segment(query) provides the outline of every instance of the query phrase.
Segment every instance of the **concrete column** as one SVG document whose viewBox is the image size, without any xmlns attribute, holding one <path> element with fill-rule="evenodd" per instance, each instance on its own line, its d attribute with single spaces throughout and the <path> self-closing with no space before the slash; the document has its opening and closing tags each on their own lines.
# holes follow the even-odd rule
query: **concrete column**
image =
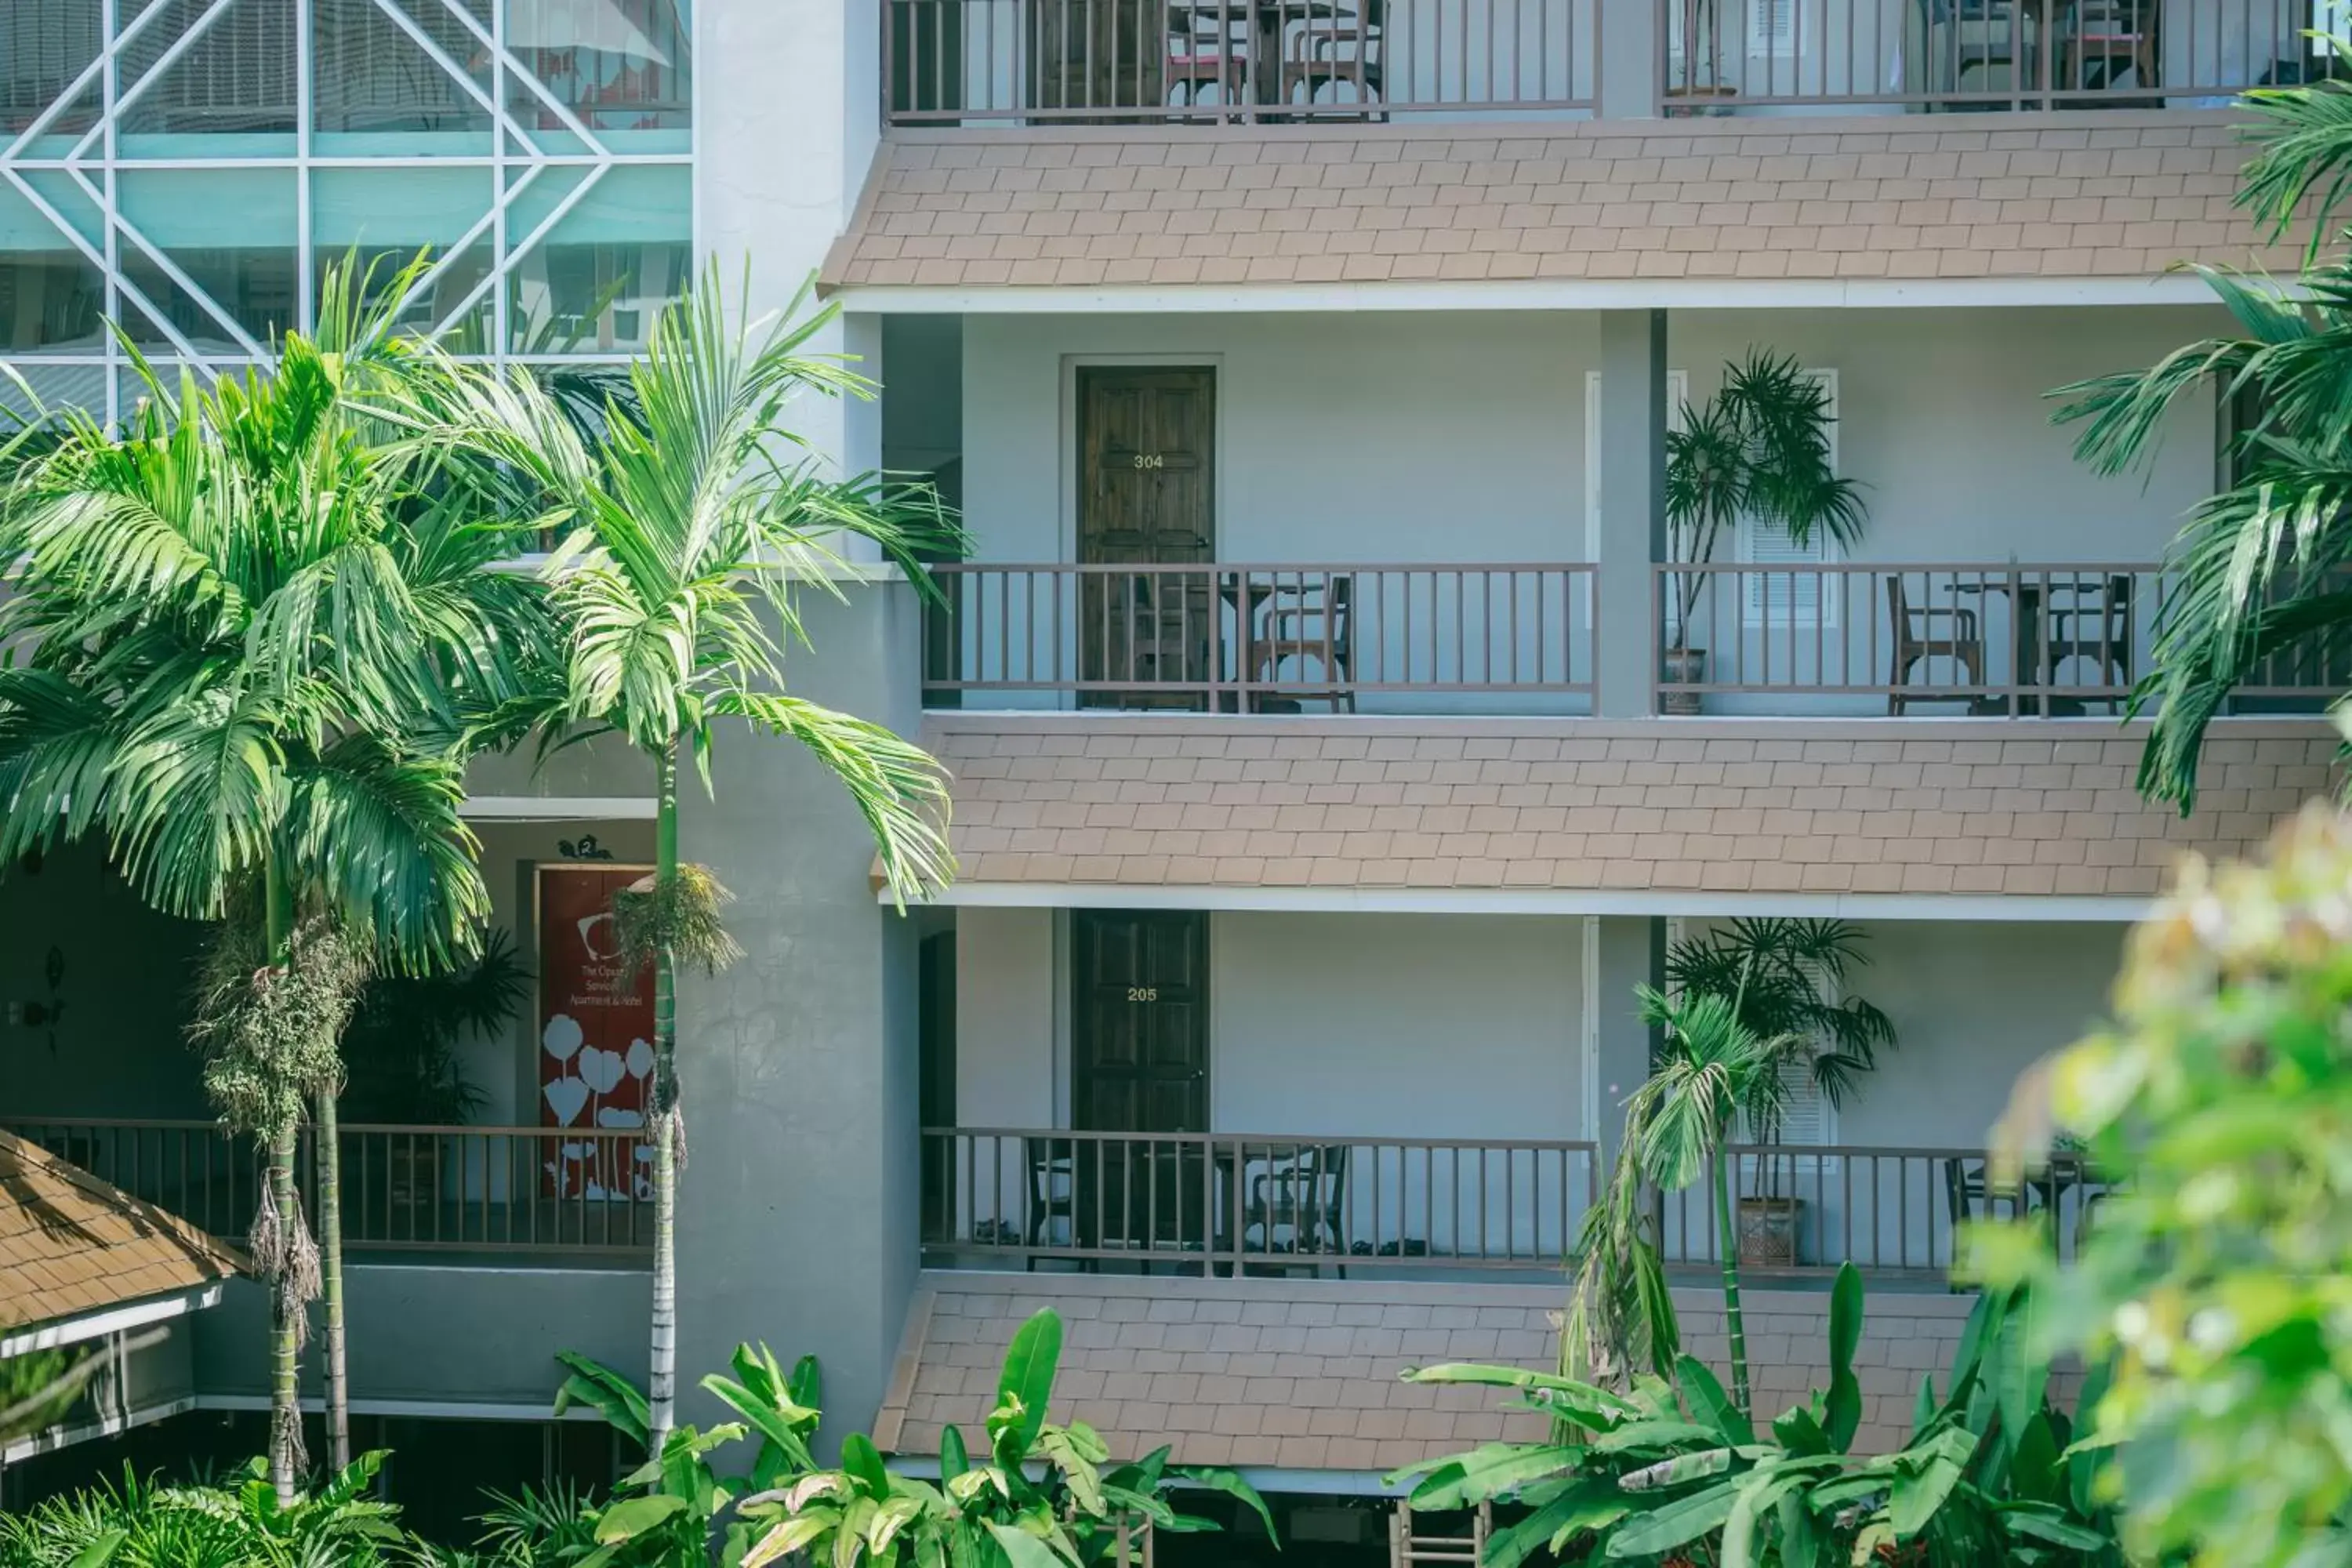
<svg viewBox="0 0 2352 1568">
<path fill-rule="evenodd" d="M 1598 102 L 1596 117 L 1602 120 L 1654 119 L 1660 116 L 1665 22 L 1658 0 L 1601 0 L 1602 19 L 1596 80 Z"/>
<path fill-rule="evenodd" d="M 1603 718 L 1643 718 L 1654 712 L 1658 656 L 1654 623 L 1656 591 L 1652 566 L 1666 557 L 1664 492 L 1668 334 L 1665 310 L 1605 311 L 1601 317 L 1600 531 L 1597 579 L 1596 712 Z"/>
<path fill-rule="evenodd" d="M 1648 1075 L 1654 1047 L 1654 1032 L 1639 1018 L 1638 985 L 1664 986 L 1667 923 L 1663 917 L 1599 917 L 1593 1002 L 1597 1009 L 1599 1129 L 1604 1172 L 1615 1159 L 1624 1133 L 1624 1101 Z"/>
<path fill-rule="evenodd" d="M 916 956 L 912 922 L 875 901 L 870 837 L 837 784 L 798 747 L 730 725 L 718 738 L 714 799 L 688 782 L 681 820 L 682 854 L 709 866 L 736 896 L 727 921 L 747 955 L 719 978 L 680 978 L 679 1058 L 688 1149 L 679 1206 L 680 1389 L 685 1420 L 717 1420 L 719 1407 L 694 1386 L 744 1341 L 766 1341 L 785 1361 L 813 1352 L 824 1366 L 827 1446 L 871 1426 L 894 1363 L 918 1262 Z M 908 585 L 851 585 L 845 605 L 812 593 L 801 605 L 816 654 L 793 661 L 795 693 L 915 733 L 918 611 Z"/>
</svg>

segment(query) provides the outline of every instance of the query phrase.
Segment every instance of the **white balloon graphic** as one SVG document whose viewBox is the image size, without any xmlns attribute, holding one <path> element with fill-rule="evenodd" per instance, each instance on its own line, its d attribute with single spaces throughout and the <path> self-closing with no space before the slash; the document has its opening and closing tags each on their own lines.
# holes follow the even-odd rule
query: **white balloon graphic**
<svg viewBox="0 0 2352 1568">
<path fill-rule="evenodd" d="M 562 1125 L 571 1125 L 580 1115 L 590 1097 L 589 1086 L 576 1077 L 566 1077 L 545 1084 L 543 1090 L 544 1096 Z"/>
<path fill-rule="evenodd" d="M 634 1129 L 644 1126 L 644 1117 L 641 1111 L 615 1107 L 604 1107 L 596 1111 L 596 1121 L 601 1127 Z"/>
<path fill-rule="evenodd" d="M 625 1058 L 628 1072 L 632 1077 L 641 1079 L 647 1078 L 655 1064 L 655 1054 L 652 1047 L 643 1038 L 634 1038 L 627 1049 Z"/>
<path fill-rule="evenodd" d="M 549 1019 L 543 1033 L 543 1046 L 549 1055 L 560 1062 L 568 1062 L 582 1046 L 584 1037 L 581 1025 L 568 1015 L 559 1014 Z"/>
<path fill-rule="evenodd" d="M 586 1046 L 580 1051 L 575 1069 L 590 1089 L 600 1094 L 609 1092 L 620 1083 L 625 1074 L 625 1065 L 621 1054 Z"/>
</svg>

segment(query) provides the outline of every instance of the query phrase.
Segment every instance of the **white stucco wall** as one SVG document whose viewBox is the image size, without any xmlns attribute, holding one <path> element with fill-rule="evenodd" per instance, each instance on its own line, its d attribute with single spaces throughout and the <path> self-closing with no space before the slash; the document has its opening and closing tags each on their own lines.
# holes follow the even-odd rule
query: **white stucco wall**
<svg viewBox="0 0 2352 1568">
<path fill-rule="evenodd" d="M 1070 560 L 1074 522 L 1071 371 L 1079 363 L 1194 363 L 1217 368 L 1219 401 L 1218 554 L 1234 562 L 1573 561 L 1584 559 L 1584 378 L 1598 366 L 1597 316 L 1583 312 L 1131 317 L 968 316 L 962 372 L 967 515 L 979 561 Z M 2210 419 L 2184 416 L 2147 480 L 2101 480 L 2073 462 L 2070 433 L 2050 427 L 2047 391 L 2084 376 L 2144 366 L 2219 323 L 2206 309 L 2154 306 L 2095 310 L 1680 311 L 1672 318 L 1671 356 L 1698 399 L 1712 392 L 1725 361 L 1763 345 L 1841 374 L 1843 466 L 1867 487 L 1872 530 L 1855 558 L 1889 561 L 2158 552 L 2212 477 Z"/>
<path fill-rule="evenodd" d="M 1066 1100 L 1056 1025 L 1055 910 L 1027 909 L 970 909 L 958 911 L 956 921 L 956 1005 L 957 1122 L 963 1127 L 1033 1128 L 1055 1126 Z"/>
</svg>

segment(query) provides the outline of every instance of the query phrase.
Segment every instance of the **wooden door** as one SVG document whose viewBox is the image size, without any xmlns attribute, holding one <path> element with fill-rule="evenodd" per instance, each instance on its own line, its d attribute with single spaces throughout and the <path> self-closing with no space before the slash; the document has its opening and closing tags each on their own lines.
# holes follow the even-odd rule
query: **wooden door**
<svg viewBox="0 0 2352 1568">
<path fill-rule="evenodd" d="M 1197 911 L 1077 911 L 1073 914 L 1074 1026 L 1073 1124 L 1077 1130 L 1100 1132 L 1200 1133 L 1208 1131 L 1207 917 Z M 1076 1228 L 1090 1247 L 1197 1249 L 1207 1232 L 1203 1145 L 1171 1139 L 1128 1143 L 1107 1139 L 1076 1144 Z"/>
<path fill-rule="evenodd" d="M 1077 560 L 1081 564 L 1150 567 L 1206 566 L 1214 559 L 1214 372 L 1207 367 L 1086 367 L 1077 372 L 1078 454 Z M 1089 705 L 1202 708 L 1211 684 L 1219 679 L 1215 634 L 1221 614 L 1214 572 L 1204 570 L 1089 574 L 1081 591 L 1079 666 L 1083 680 L 1135 685 L 1099 687 L 1086 698 Z"/>
</svg>

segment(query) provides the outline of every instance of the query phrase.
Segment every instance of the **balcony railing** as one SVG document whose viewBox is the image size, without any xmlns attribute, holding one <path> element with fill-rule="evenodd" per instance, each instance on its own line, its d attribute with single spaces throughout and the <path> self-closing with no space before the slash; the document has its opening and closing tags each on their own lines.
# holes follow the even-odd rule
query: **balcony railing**
<svg viewBox="0 0 2352 1568">
<path fill-rule="evenodd" d="M 2011 1184 L 1990 1174 L 1981 1149 L 1844 1146 L 1728 1145 L 1736 1218 L 1733 1229 L 1744 1270 L 1801 1275 L 1832 1271 L 1849 1260 L 1868 1275 L 1940 1277 L 1949 1274 L 1969 1223 L 2032 1218 L 2041 1224 L 2062 1263 L 2073 1261 L 2110 1188 L 2078 1155 L 2057 1155 L 2045 1170 Z M 1712 1170 L 1688 1188 L 1661 1197 L 1658 1212 L 1661 1247 L 1669 1265 L 1714 1267 L 1723 1254 Z"/>
<path fill-rule="evenodd" d="M 1706 564 L 1658 565 L 1654 625 L 1662 654 L 1659 692 L 1664 710 L 1692 712 L 1708 697 L 1728 709 L 1823 700 L 1819 710 L 1834 711 L 1858 698 L 1897 716 L 1914 711 L 2054 717 L 2121 710 L 2150 668 L 2151 645 L 2178 586 L 2169 574 L 2146 564 Z M 2274 657 L 2232 699 L 2256 706 L 2319 702 L 2352 685 L 2352 634 Z"/>
<path fill-rule="evenodd" d="M 642 1133 L 607 1130 L 353 1125 L 341 1128 L 342 1216 L 345 1245 L 364 1251 L 477 1251 L 583 1256 L 632 1254 L 651 1246 L 652 1203 L 635 1184 Z M 75 1163 L 90 1173 L 234 1243 L 249 1229 L 265 1171 L 253 1142 L 205 1121 L 4 1118 L 0 1128 Z M 306 1212 L 316 1227 L 315 1138 L 302 1131 L 297 1165 Z"/>
<path fill-rule="evenodd" d="M 1213 123 L 1385 119 L 1394 116 L 1552 114 L 1589 109 L 1594 100 L 1601 0 L 1188 0 L 1171 5 L 1163 0 L 885 0 L 885 112 L 891 124 Z"/>
<path fill-rule="evenodd" d="M 961 564 L 934 568 L 949 605 L 927 620 L 923 668 L 927 699 L 970 693 L 1048 692 L 1074 695 L 1082 705 L 1192 708 L 1236 711 L 1358 710 L 1400 693 L 1546 697 L 1568 712 L 1591 695 L 1594 603 L 1590 566 L 1574 564 L 1390 565 L 1185 565 Z"/>
<path fill-rule="evenodd" d="M 921 1240 L 934 1266 L 1000 1268 L 1057 1262 L 1087 1267 L 1163 1267 L 1214 1274 L 1310 1270 L 1319 1276 L 1557 1270 L 1598 1194 L 1601 1152 L 1591 1142 L 1098 1131 L 1061 1129 L 930 1128 L 922 1131 Z M 1870 1275 L 1929 1279 L 1948 1275 L 1969 1222 L 2032 1218 L 2042 1224 L 2062 1261 L 2074 1258 L 2109 1188 L 2078 1156 L 2063 1155 L 2020 1184 L 1990 1175 L 1983 1151 L 1958 1147 L 1745 1145 L 1727 1148 L 1737 1214 L 1733 1230 L 1745 1266 L 1767 1275 L 1825 1275 L 1849 1261 Z M 1714 1270 L 1722 1256 L 1712 1171 L 1686 1190 L 1653 1198 L 1656 1236 L 1669 1266 Z"/>
<path fill-rule="evenodd" d="M 1669 113 L 1729 113 L 1743 105 L 1885 105 L 1959 110 L 2179 107 L 2226 102 L 2248 86 L 2295 83 L 2332 73 L 2333 55 L 2304 35 L 2315 22 L 2304 0 L 1658 0 L 1664 91 Z"/>
<path fill-rule="evenodd" d="M 928 1254 L 986 1268 L 1050 1259 L 1201 1266 L 1213 1271 L 1556 1269 L 1594 1194 L 1598 1152 L 1591 1142 L 1205 1133 L 1125 1133 L 1055 1130 L 930 1128 L 922 1132 L 922 1242 Z"/>
</svg>

